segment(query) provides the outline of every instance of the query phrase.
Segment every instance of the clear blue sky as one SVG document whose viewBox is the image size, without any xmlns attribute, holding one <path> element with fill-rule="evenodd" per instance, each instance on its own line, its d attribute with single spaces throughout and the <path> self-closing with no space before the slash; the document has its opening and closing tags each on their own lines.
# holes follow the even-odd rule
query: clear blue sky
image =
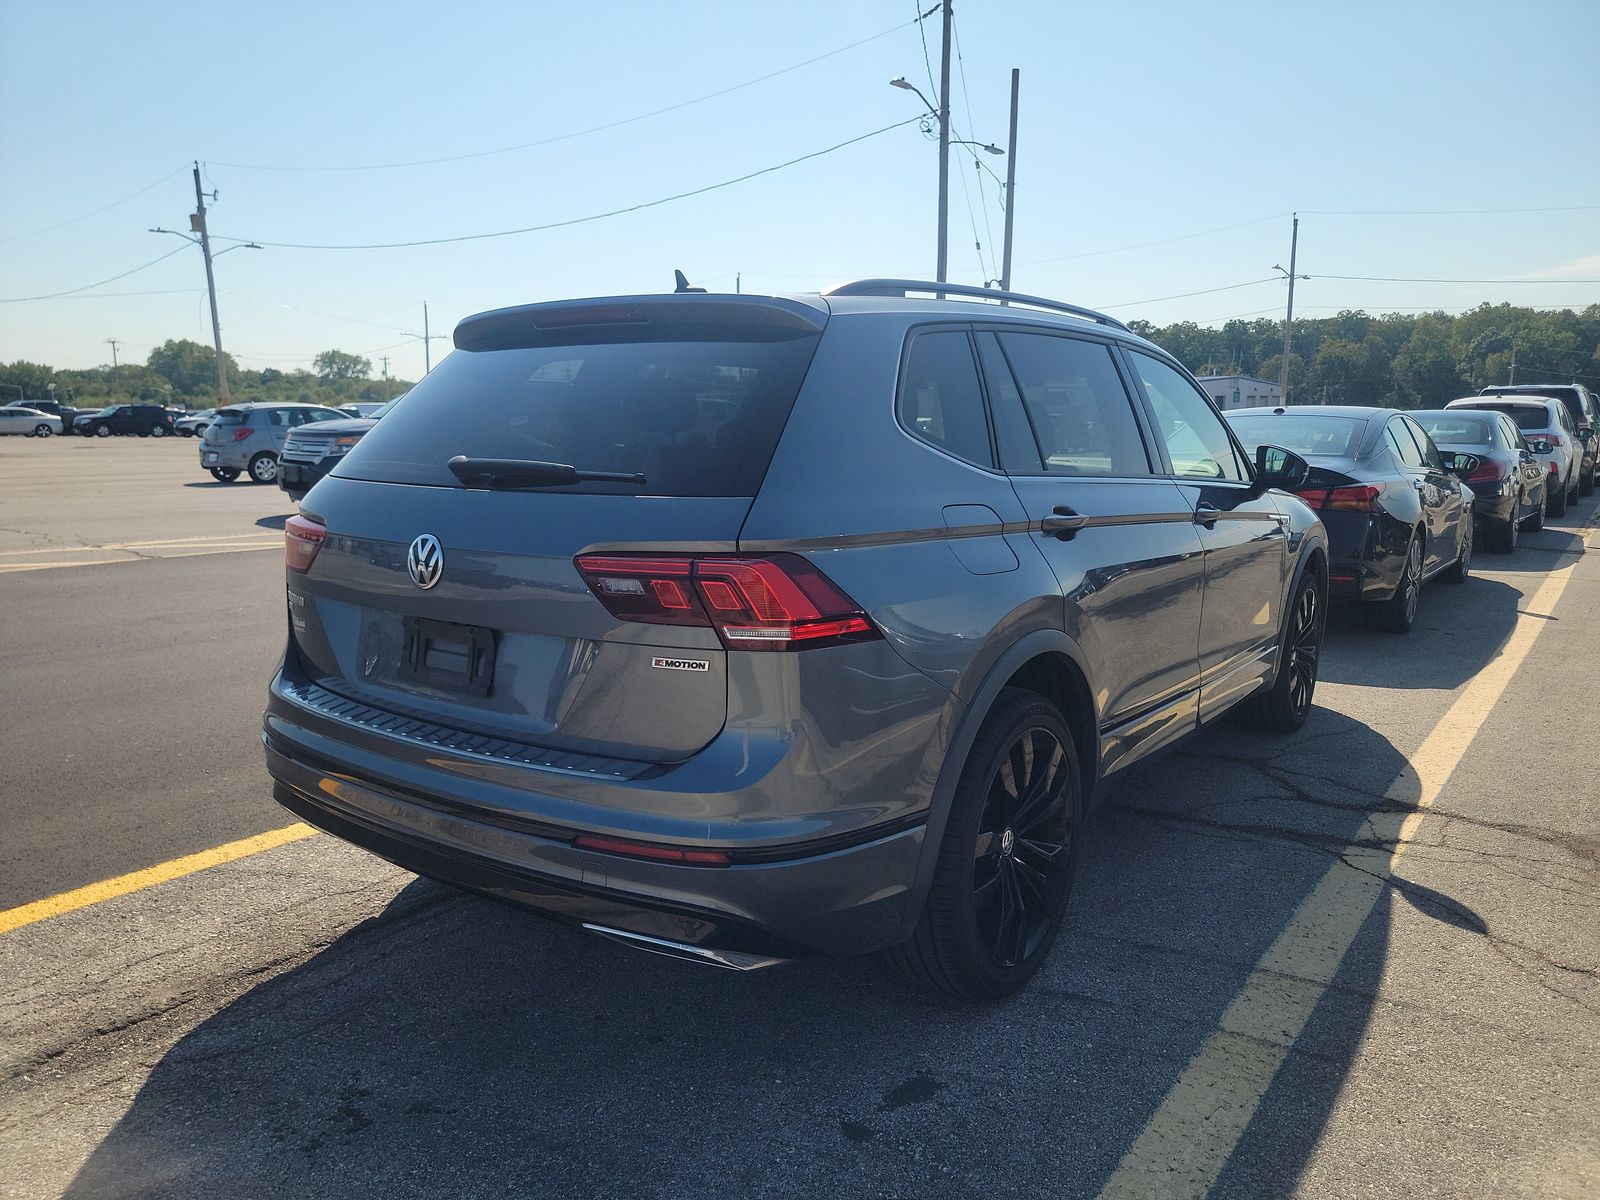
<svg viewBox="0 0 1600 1200">
<path fill-rule="evenodd" d="M 146 228 L 184 228 L 193 200 L 189 161 L 205 162 L 215 236 L 340 245 L 456 236 L 566 220 L 709 185 L 810 153 L 915 115 L 919 101 L 886 82 L 901 73 L 930 93 L 913 3 L 670 3 L 223 3 L 0 0 L 0 300 L 80 288 L 177 249 L 172 258 L 76 298 L 0 304 L 0 357 L 76 367 L 108 362 L 114 336 L 126 362 L 171 336 L 210 342 L 199 253 Z M 1297 312 L 1467 307 L 1484 300 L 1579 307 L 1599 300 L 1600 268 L 1600 4 L 1587 0 L 1288 3 L 958 1 L 954 123 L 960 136 L 1005 144 L 1010 67 L 1023 70 L 1014 285 L 1162 323 L 1281 312 L 1284 285 L 1276 281 L 1153 303 L 1154 299 L 1265 279 L 1288 255 L 1290 210 L 1302 211 L 1299 270 L 1308 274 L 1496 280 L 1542 276 L 1541 284 L 1379 283 L 1316 278 L 1297 289 Z M 794 292 L 865 274 L 933 274 L 937 149 L 911 124 L 800 165 L 690 199 L 566 229 L 448 245 L 386 250 L 240 249 L 217 262 L 225 347 L 248 367 L 295 368 L 326 347 L 391 358 L 396 375 L 420 375 L 422 301 L 438 334 L 476 309 L 565 296 L 666 290 L 675 266 L 712 288 Z M 951 278 L 976 283 L 996 273 L 1002 224 L 995 183 L 963 156 L 952 167 Z M 253 167 L 346 167 L 475 154 L 613 123 L 742 83 L 881 33 L 875 40 L 763 82 L 657 116 L 515 152 L 392 170 L 260 170 Z M 1335 216 L 1335 211 L 1574 208 L 1585 211 L 1429 216 Z M 938 21 L 926 23 L 933 72 L 938 72 Z"/>
</svg>

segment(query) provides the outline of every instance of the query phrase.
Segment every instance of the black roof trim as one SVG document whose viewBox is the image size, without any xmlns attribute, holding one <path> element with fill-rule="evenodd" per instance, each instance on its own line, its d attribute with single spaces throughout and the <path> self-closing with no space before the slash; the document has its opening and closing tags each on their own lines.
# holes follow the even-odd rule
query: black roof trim
<svg viewBox="0 0 1600 1200">
<path fill-rule="evenodd" d="M 1115 318 L 1095 310 L 1061 301 L 1010 291 L 966 285 L 897 278 L 871 278 L 839 285 L 823 293 L 824 297 L 872 296 L 898 296 L 903 298 L 914 292 L 928 292 L 942 299 L 945 295 L 968 299 L 977 299 L 1005 304 L 1015 304 L 1062 313 L 1131 333 L 1127 325 Z"/>
</svg>

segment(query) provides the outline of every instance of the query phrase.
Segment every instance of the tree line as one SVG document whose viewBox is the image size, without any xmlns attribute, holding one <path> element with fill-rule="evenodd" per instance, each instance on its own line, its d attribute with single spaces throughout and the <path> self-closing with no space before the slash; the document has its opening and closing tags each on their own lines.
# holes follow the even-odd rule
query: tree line
<svg viewBox="0 0 1600 1200">
<path fill-rule="evenodd" d="M 1580 310 L 1543 310 L 1487 302 L 1461 314 L 1438 313 L 1369 315 L 1359 310 L 1345 310 L 1331 317 L 1294 320 L 1289 361 L 1289 401 L 1296 403 L 1354 404 L 1406 408 L 1435 407 L 1490 385 L 1510 383 L 1514 359 L 1516 383 L 1582 382 L 1600 392 L 1600 303 Z M 1233 320 L 1213 329 L 1185 321 L 1160 328 L 1143 321 L 1129 322 L 1132 329 L 1173 353 L 1197 375 L 1241 374 L 1273 382 L 1279 380 L 1283 354 L 1282 319 Z"/>
<path fill-rule="evenodd" d="M 216 356 L 213 348 L 191 340 L 169 340 L 151 351 L 144 364 L 129 363 L 83 369 L 60 369 L 24 360 L 0 365 L 0 403 L 57 399 L 84 409 L 137 401 L 200 410 L 216 405 Z M 231 355 L 223 354 L 232 402 L 296 402 L 332 405 L 380 401 L 408 390 L 412 381 L 373 379 L 370 359 L 332 348 L 314 357 L 312 370 L 241 370 Z"/>
</svg>

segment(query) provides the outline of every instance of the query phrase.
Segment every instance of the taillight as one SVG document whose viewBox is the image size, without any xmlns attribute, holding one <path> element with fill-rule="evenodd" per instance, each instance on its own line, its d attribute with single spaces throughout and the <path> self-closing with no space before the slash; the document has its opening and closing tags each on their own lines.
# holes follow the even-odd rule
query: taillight
<svg viewBox="0 0 1600 1200">
<path fill-rule="evenodd" d="M 253 430 L 247 427 L 238 429 L 233 432 L 232 439 L 235 442 L 239 442 L 247 439 L 252 436 Z"/>
<path fill-rule="evenodd" d="M 298 573 L 308 572 L 326 537 L 326 527 L 299 514 L 288 518 L 285 524 L 285 563 L 287 568 Z"/>
<path fill-rule="evenodd" d="M 1377 485 L 1352 485 L 1343 487 L 1306 489 L 1295 493 L 1310 507 L 1317 510 L 1370 511 L 1374 502 L 1382 493 L 1382 487 Z"/>
<path fill-rule="evenodd" d="M 722 851 L 691 849 L 645 843 L 592 835 L 581 835 L 572 842 L 575 848 L 615 854 L 646 860 L 705 866 L 727 866 L 730 862 L 729 853 Z"/>
<path fill-rule="evenodd" d="M 728 649 L 778 651 L 807 648 L 877 637 L 877 630 L 856 604 L 805 558 L 798 555 L 780 554 L 757 558 L 580 555 L 575 563 L 592 592 L 614 616 L 634 622 L 714 627 Z"/>
<path fill-rule="evenodd" d="M 1499 482 L 1502 477 L 1500 465 L 1486 459 L 1481 462 L 1480 466 L 1467 477 L 1467 482 Z"/>
<path fill-rule="evenodd" d="M 1564 445 L 1563 439 L 1557 434 L 1551 433 L 1538 434 L 1538 438 L 1543 440 L 1553 447 L 1559 447 Z"/>
</svg>

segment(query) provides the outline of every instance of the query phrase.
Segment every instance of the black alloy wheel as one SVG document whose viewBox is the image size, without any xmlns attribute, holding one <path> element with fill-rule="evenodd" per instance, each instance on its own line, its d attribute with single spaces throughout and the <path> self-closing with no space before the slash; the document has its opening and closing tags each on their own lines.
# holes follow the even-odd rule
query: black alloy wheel
<svg viewBox="0 0 1600 1200">
<path fill-rule="evenodd" d="M 1023 965 L 1047 937 L 1063 906 L 1066 862 L 1070 859 L 1072 832 L 1065 796 L 1065 777 L 1069 762 L 1061 736 L 1047 728 L 1036 726 L 1020 732 L 996 767 L 973 848 L 973 904 L 980 939 L 992 964 L 1003 971 Z"/>
<path fill-rule="evenodd" d="M 889 957 L 904 974 L 923 986 L 968 1000 L 997 1001 L 1020 990 L 1043 964 L 1061 928 L 1076 867 L 1083 809 L 1081 779 L 1075 743 L 1060 709 L 1038 693 L 1009 687 L 994 702 L 968 753 L 950 805 L 934 875 L 923 913 L 910 940 L 889 950 Z"/>
<path fill-rule="evenodd" d="M 1320 578 L 1308 569 L 1288 615 L 1283 646 L 1283 657 L 1276 680 L 1271 688 L 1254 693 L 1238 706 L 1237 713 L 1249 725 L 1269 732 L 1288 733 L 1298 730 L 1309 716 L 1318 675 L 1321 648 L 1325 631 L 1325 595 Z"/>
<path fill-rule="evenodd" d="M 230 483 L 236 480 L 239 475 L 238 469 L 230 467 L 214 467 L 209 469 L 213 478 L 222 483 Z"/>
<path fill-rule="evenodd" d="M 1474 538 L 1473 522 L 1469 510 L 1463 528 L 1458 530 L 1459 549 L 1457 559 L 1443 577 L 1446 582 L 1454 584 L 1465 583 L 1469 577 Z"/>
<path fill-rule="evenodd" d="M 1379 628 L 1398 633 L 1409 632 L 1415 622 L 1419 606 L 1424 556 L 1421 535 L 1415 532 L 1410 541 L 1399 581 L 1392 596 L 1374 608 L 1373 619 Z"/>
<path fill-rule="evenodd" d="M 1497 553 L 1509 554 L 1515 551 L 1518 543 L 1521 525 L 1527 518 L 1521 515 L 1523 507 L 1523 499 L 1520 495 L 1514 503 L 1511 516 L 1504 525 L 1492 524 L 1485 532 L 1485 540 L 1487 547 Z"/>
</svg>

